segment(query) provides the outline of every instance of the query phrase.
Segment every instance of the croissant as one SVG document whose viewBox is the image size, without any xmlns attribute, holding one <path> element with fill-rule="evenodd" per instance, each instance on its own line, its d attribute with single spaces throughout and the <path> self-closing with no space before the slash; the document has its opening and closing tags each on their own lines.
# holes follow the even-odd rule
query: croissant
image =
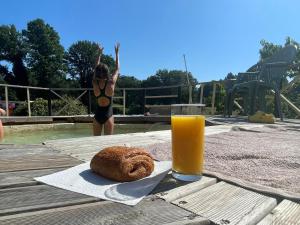
<svg viewBox="0 0 300 225">
<path fill-rule="evenodd" d="M 114 146 L 112 147 L 105 148 L 94 156 L 91 161 L 90 166 L 93 172 L 102 176 L 109 179 L 121 182 L 132 181 L 140 179 L 150 175 L 154 169 L 154 162 L 152 156 L 143 149 L 141 148 L 130 147 L 120 146 Z"/>
</svg>

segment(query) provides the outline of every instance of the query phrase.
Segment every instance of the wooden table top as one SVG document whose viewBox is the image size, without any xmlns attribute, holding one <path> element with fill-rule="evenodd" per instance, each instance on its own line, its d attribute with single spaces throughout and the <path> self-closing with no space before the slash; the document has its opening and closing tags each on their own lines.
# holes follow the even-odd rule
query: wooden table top
<svg viewBox="0 0 300 225">
<path fill-rule="evenodd" d="M 230 182 L 226 182 L 211 176 L 205 176 L 198 182 L 189 183 L 177 181 L 169 175 L 146 197 L 136 206 L 128 206 L 49 186 L 38 182 L 32 178 L 53 173 L 82 163 L 93 150 L 88 145 L 85 138 L 86 145 L 79 149 L 86 149 L 86 152 L 78 152 L 72 153 L 71 148 L 79 145 L 77 141 L 66 140 L 55 142 L 49 142 L 44 145 L 28 145 L 24 146 L 8 145 L 0 145 L 0 225 L 28 224 L 32 225 L 69 224 L 87 224 L 91 225 L 102 224 L 191 224 L 244 224 L 300 224 L 300 204 L 289 200 L 267 195 L 241 187 Z M 162 142 L 168 140 L 169 131 L 155 132 L 120 135 L 101 137 L 97 146 L 115 144 L 122 140 L 133 145 L 137 143 Z M 216 132 L 217 129 L 225 131 L 229 128 L 224 126 L 208 132 Z M 96 142 L 94 138 L 90 138 L 90 142 Z"/>
</svg>

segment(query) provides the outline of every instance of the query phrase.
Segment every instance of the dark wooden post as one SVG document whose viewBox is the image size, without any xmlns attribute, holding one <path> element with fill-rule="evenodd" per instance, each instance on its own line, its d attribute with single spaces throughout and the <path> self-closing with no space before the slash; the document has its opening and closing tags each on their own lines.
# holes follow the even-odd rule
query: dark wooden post
<svg viewBox="0 0 300 225">
<path fill-rule="evenodd" d="M 48 116 L 52 116 L 52 111 L 51 96 L 51 89 L 49 89 L 48 92 Z"/>
<path fill-rule="evenodd" d="M 177 90 L 177 104 L 180 104 L 181 100 L 181 86 L 179 86 Z"/>
<path fill-rule="evenodd" d="M 88 114 L 91 114 L 91 92 L 92 91 L 88 90 Z"/>
<path fill-rule="evenodd" d="M 144 99 L 143 104 L 143 109 L 145 115 L 146 110 L 145 112 L 146 102 L 146 89 L 144 89 L 143 96 Z"/>
</svg>

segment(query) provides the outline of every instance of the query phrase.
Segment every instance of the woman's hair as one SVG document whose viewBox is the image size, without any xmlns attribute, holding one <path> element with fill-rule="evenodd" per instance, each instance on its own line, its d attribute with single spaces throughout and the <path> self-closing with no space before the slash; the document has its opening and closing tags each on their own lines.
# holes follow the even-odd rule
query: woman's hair
<svg viewBox="0 0 300 225">
<path fill-rule="evenodd" d="M 97 78 L 104 79 L 108 79 L 109 77 L 109 69 L 107 65 L 103 63 L 101 63 L 97 65 L 95 69 L 95 77 Z"/>
</svg>

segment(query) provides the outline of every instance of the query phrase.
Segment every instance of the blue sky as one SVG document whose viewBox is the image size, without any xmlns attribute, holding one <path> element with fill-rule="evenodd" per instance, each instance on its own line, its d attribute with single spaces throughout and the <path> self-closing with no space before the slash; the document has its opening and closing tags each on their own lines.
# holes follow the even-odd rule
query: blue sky
<svg viewBox="0 0 300 225">
<path fill-rule="evenodd" d="M 0 24 L 15 24 L 18 30 L 25 29 L 28 21 L 38 18 L 42 18 L 53 27 L 60 35 L 62 44 L 66 49 L 73 43 L 79 40 L 87 40 L 99 42 L 103 45 L 105 54 L 113 54 L 113 47 L 116 40 L 121 43 L 120 55 L 121 67 L 121 73 L 127 75 L 133 75 L 140 79 L 154 74 L 159 69 L 179 69 L 184 70 L 183 54 L 186 55 L 188 70 L 200 81 L 206 81 L 224 78 L 229 71 L 235 73 L 244 71 L 257 62 L 259 57 L 260 40 L 264 39 L 277 44 L 283 44 L 287 35 L 299 42 L 300 38 L 299 17 L 300 1 L 294 0 L 253 0 L 249 1 L 239 0 L 109 0 L 28 0 L 24 1 L 16 0 L 1 0 Z"/>
</svg>

